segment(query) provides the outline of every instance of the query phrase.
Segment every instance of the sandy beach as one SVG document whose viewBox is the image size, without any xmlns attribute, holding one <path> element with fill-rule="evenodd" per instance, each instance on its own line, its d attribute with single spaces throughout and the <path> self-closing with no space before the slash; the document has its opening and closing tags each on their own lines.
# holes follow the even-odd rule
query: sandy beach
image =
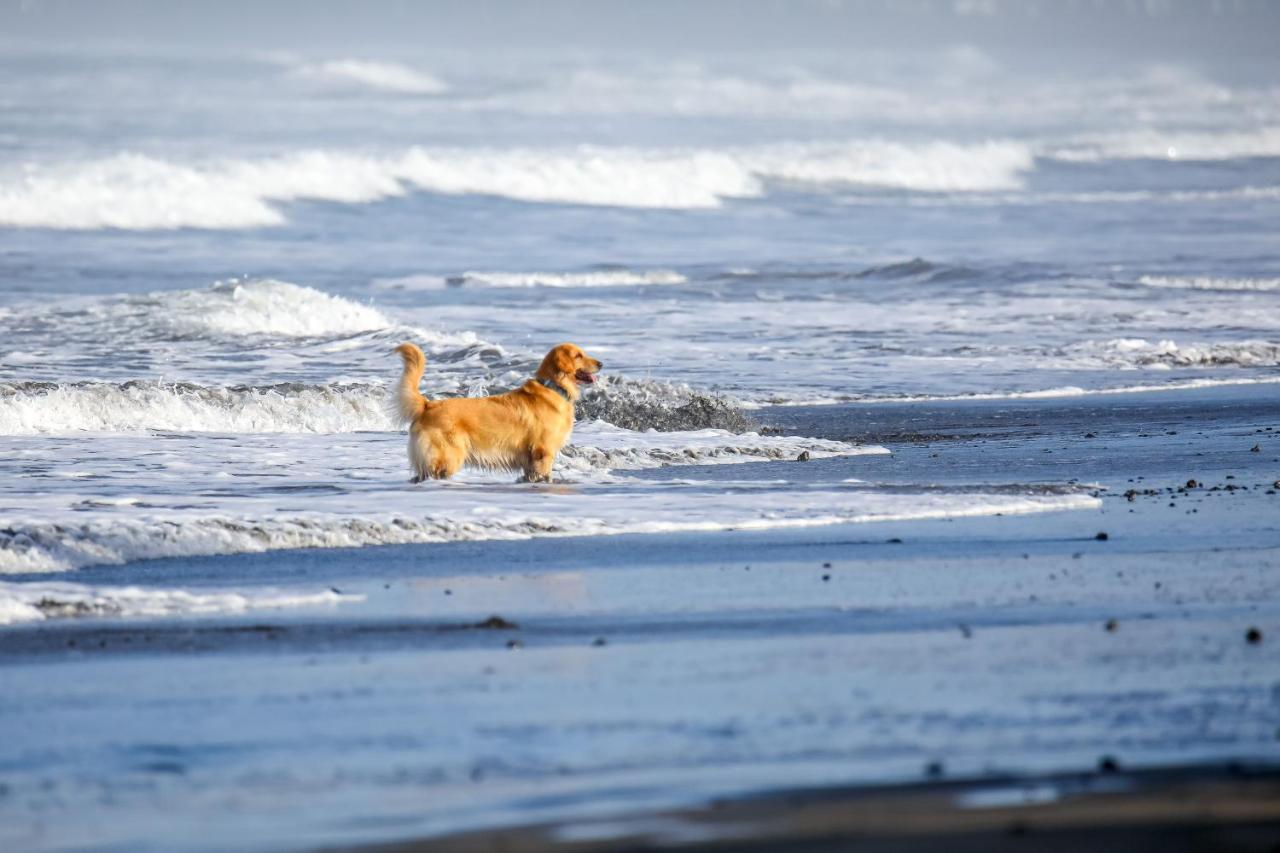
<svg viewBox="0 0 1280 853">
<path fill-rule="evenodd" d="M 853 791 L 943 781 L 965 792 L 1017 781 L 1189 768 L 1205 786 L 1232 767 L 1271 768 L 1280 754 L 1274 719 L 1276 667 L 1280 404 L 1268 385 L 1029 400 L 766 409 L 755 414 L 776 431 L 880 443 L 893 455 L 754 463 L 811 484 L 866 480 L 996 489 L 1004 482 L 1069 484 L 1102 501 L 1097 509 L 1022 516 L 853 524 L 783 530 L 452 543 L 151 561 L 74 572 L 66 579 L 82 583 L 218 585 L 293 582 L 325 586 L 351 599 L 316 607 L 176 619 L 63 619 L 6 628 L 0 648 L 3 670 L 0 837 L 10 849 L 62 849 L 81 845 L 160 849 L 291 848 L 417 841 L 509 827 L 583 826 L 584 839 L 662 839 L 634 822 L 719 801 L 797 789 Z M 696 823 L 681 843 L 721 838 L 717 821 Z M 733 489 L 735 465 L 699 469 Z M 773 842 L 804 835 L 775 815 Z M 1264 808 L 1240 814 L 1275 830 L 1276 814 Z M 686 466 L 641 472 L 650 477 L 689 476 Z"/>
<path fill-rule="evenodd" d="M 1280 215 L 1280 4 L 1266 0 L 648 0 L 327 0 L 203 3 L 162 0 L 0 0 L 0 853 L 273 851 L 957 850 L 1280 851 Z M 473 461 L 449 478 L 412 482 L 405 411 L 389 404 L 400 383 L 447 408 L 497 411 L 493 423 L 453 425 L 449 445 Z M 568 421 L 452 400 L 501 396 L 539 376 L 578 401 L 549 483 L 517 482 L 501 461 L 548 460 Z M 547 375 L 539 367 L 567 342 L 604 367 Z M 401 378 L 405 343 L 425 354 L 425 372 Z M 485 454 L 483 436 L 512 439 L 500 455 Z"/>
</svg>

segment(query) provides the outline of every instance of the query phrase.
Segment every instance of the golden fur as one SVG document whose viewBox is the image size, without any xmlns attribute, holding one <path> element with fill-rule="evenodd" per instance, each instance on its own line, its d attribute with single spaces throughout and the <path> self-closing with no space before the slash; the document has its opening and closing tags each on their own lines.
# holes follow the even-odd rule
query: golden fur
<svg viewBox="0 0 1280 853">
<path fill-rule="evenodd" d="M 533 378 L 511 392 L 489 397 L 428 400 L 418 390 L 425 368 L 425 358 L 420 348 L 409 342 L 396 348 L 404 363 L 396 398 L 399 416 L 410 425 L 409 456 L 415 483 L 425 479 L 448 479 L 465 465 L 489 469 L 522 471 L 527 481 L 549 481 L 555 458 L 571 433 L 574 417 L 573 402 L 580 397 L 579 383 L 591 383 L 603 365 L 570 342 L 555 346 L 545 357 Z M 566 397 L 536 380 L 547 380 L 565 391 Z"/>
</svg>

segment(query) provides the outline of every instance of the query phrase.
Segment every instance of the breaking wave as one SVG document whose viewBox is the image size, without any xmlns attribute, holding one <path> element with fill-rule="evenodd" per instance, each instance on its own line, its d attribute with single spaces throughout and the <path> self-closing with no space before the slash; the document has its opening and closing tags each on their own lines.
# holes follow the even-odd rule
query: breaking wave
<svg viewBox="0 0 1280 853">
<path fill-rule="evenodd" d="M 1271 291 L 1280 290 L 1280 278 L 1226 277 L 1202 276 L 1171 276 L 1143 275 L 1137 280 L 1141 284 L 1153 288 L 1219 291 Z"/>
<path fill-rule="evenodd" d="M 1247 158 L 1280 157 L 1280 127 L 1271 126 L 1250 130 L 1201 132 L 1152 129 L 1100 134 L 1080 137 L 1062 146 L 1046 146 L 1045 154 L 1055 159 L 1071 162 L 1098 162 L 1107 160 L 1142 159 L 1211 161 Z"/>
<path fill-rule="evenodd" d="M 262 387 L 208 387 L 190 383 L 134 382 L 120 383 L 30 383 L 0 384 L 0 435 L 30 435 L 84 432 L 138 432 L 147 431 L 264 433 L 283 432 L 328 433 L 396 430 L 387 402 L 387 391 L 379 385 L 320 385 L 286 384 Z"/>
<path fill-rule="evenodd" d="M 393 325 L 387 317 L 375 308 L 310 288 L 276 280 L 264 279 L 221 282 L 207 289 L 177 291 L 152 295 L 142 307 L 180 334 L 269 335 L 292 337 L 316 337 L 348 334 L 388 328 Z"/>
<path fill-rule="evenodd" d="M 1180 345 L 1171 340 L 1150 341 L 1140 338 L 1130 339 L 1126 338 L 1103 341 L 1087 341 L 1073 348 L 1074 353 L 1098 359 L 1109 366 L 1157 368 L 1216 367 L 1272 367 L 1280 365 L 1280 343 L 1258 340 L 1223 343 L 1197 343 Z"/>
<path fill-rule="evenodd" d="M 535 287 L 560 288 L 580 288 L 686 284 L 688 277 L 675 271 L 662 269 L 652 270 L 605 269 L 580 272 L 468 272 L 447 276 L 423 274 L 376 280 L 372 284 L 378 290 L 436 290 L 452 287 L 526 288 Z"/>
<path fill-rule="evenodd" d="M 715 208 L 728 199 L 761 197 L 769 181 L 813 185 L 860 185 L 912 190 L 964 192 L 1019 189 L 1034 160 L 1030 146 L 1017 142 L 902 144 L 875 139 L 839 144 L 814 143 L 719 149 L 692 148 L 442 149 L 415 147 L 397 154 L 379 155 L 313 149 L 271 158 L 179 163 L 135 153 L 56 165 L 37 165 L 0 175 L 0 225 L 61 229 L 230 229 L 283 225 L 287 218 L 277 204 L 304 199 L 354 204 L 378 201 L 416 190 L 452 195 L 490 195 L 528 202 L 671 209 Z"/>
<path fill-rule="evenodd" d="M 438 95 L 449 91 L 449 86 L 443 81 L 431 74 L 397 63 L 352 59 L 342 59 L 301 65 L 293 69 L 294 73 L 303 78 L 334 84 L 412 95 Z"/>
<path fill-rule="evenodd" d="M 680 465 L 696 465 L 791 460 L 803 455 L 807 458 L 890 454 L 889 449 L 876 445 L 856 445 L 841 441 L 793 436 L 763 436 L 755 432 L 735 433 L 724 429 L 706 428 L 675 432 L 637 431 L 602 421 L 592 421 L 577 428 L 571 444 L 565 447 L 557 461 L 557 471 L 571 471 L 583 474 L 614 470 L 633 470 Z"/>
<path fill-rule="evenodd" d="M 400 428 L 390 412 L 388 387 L 377 383 L 323 384 L 287 383 L 263 386 L 207 386 L 194 383 L 131 381 L 122 383 L 0 383 L 0 435 L 34 435 L 85 432 L 122 433 L 153 431 L 243 433 L 334 433 L 395 431 Z M 712 428 L 742 434 L 758 428 L 733 401 L 679 386 L 649 381 L 616 380 L 584 397 L 576 407 L 579 420 L 602 420 L 629 430 L 685 431 Z"/>
<path fill-rule="evenodd" d="M 269 590 L 210 592 L 197 592 L 179 589 L 89 586 L 71 583 L 0 583 L 0 625 L 60 618 L 107 616 L 122 617 L 145 617 L 235 613 L 253 610 L 325 605 L 361 600 L 363 596 L 341 594 L 331 590 L 315 592 L 292 592 Z"/>
</svg>

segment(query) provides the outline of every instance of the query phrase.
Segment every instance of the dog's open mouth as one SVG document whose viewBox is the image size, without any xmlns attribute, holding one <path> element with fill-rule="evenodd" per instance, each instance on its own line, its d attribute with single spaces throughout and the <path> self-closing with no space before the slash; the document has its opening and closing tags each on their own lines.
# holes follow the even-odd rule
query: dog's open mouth
<svg viewBox="0 0 1280 853">
<path fill-rule="evenodd" d="M 583 369 L 578 369 L 575 373 L 575 379 L 579 382 L 587 384 L 594 384 L 595 380 L 594 375 Z"/>
</svg>

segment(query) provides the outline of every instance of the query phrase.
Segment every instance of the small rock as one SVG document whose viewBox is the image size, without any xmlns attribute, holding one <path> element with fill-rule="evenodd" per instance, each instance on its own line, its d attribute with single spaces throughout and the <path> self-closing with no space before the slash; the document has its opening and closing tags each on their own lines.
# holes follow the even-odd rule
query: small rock
<svg viewBox="0 0 1280 853">
<path fill-rule="evenodd" d="M 1256 645 L 1261 643 L 1263 636 L 1261 630 L 1256 627 L 1251 626 L 1245 633 L 1245 638 L 1247 643 Z"/>
<path fill-rule="evenodd" d="M 1106 541 L 1110 538 L 1106 532 L 1098 532 L 1095 536 L 1096 541 Z"/>
<path fill-rule="evenodd" d="M 1186 488 L 1191 489 L 1197 488 L 1199 484 L 1195 479 L 1189 479 L 1186 484 Z"/>
<path fill-rule="evenodd" d="M 1105 630 L 1108 632 L 1114 632 L 1118 630 L 1118 624 L 1117 620 L 1113 618 L 1114 619 L 1108 619 L 1105 625 Z"/>
<path fill-rule="evenodd" d="M 796 457 L 796 461 L 805 462 L 810 461 L 811 457 L 810 451 L 806 450 L 802 450 Z"/>
<path fill-rule="evenodd" d="M 1119 761 L 1113 757 L 1108 755 L 1104 755 L 1099 759 L 1098 766 L 1099 771 L 1105 773 L 1114 773 L 1119 771 Z"/>
</svg>

